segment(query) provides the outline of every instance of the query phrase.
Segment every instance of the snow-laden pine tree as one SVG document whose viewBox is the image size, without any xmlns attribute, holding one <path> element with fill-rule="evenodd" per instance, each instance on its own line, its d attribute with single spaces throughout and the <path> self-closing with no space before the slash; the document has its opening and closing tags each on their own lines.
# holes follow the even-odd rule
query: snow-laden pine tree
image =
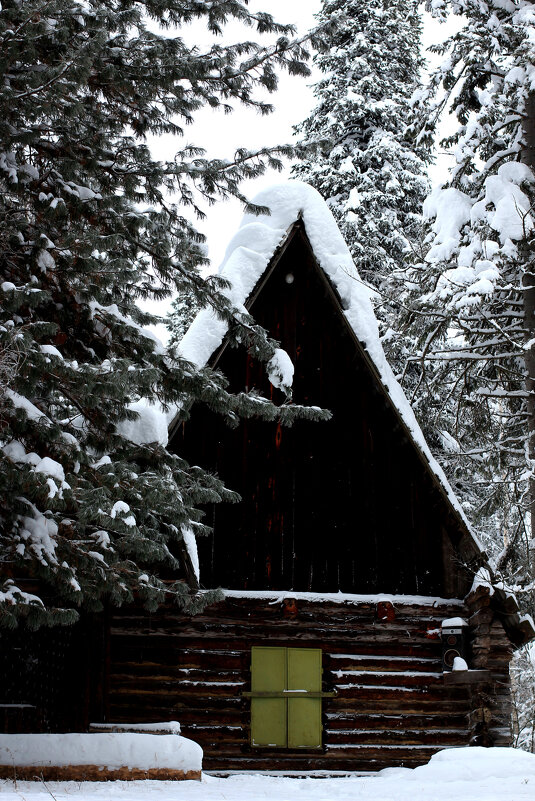
<svg viewBox="0 0 535 801">
<path fill-rule="evenodd" d="M 446 21 L 450 14 L 463 15 L 463 27 L 436 50 L 444 55 L 443 65 L 431 76 L 430 87 L 418 97 L 423 139 L 433 136 L 444 111 L 450 108 L 457 120 L 456 131 L 444 143 L 455 159 L 446 182 L 427 199 L 426 212 L 431 221 L 425 261 L 410 276 L 417 299 L 413 321 L 420 334 L 420 358 L 430 366 L 431 380 L 448 387 L 457 408 L 453 438 L 457 474 L 462 482 L 469 475 L 474 520 L 482 512 L 497 534 L 497 565 L 506 570 L 514 584 L 523 584 L 527 592 L 533 588 L 533 522 L 535 518 L 535 484 L 533 478 L 535 459 L 535 313 L 534 233 L 535 169 L 535 5 L 525 0 L 443 0 L 427 3 L 432 14 Z"/>
<path fill-rule="evenodd" d="M 168 314 L 166 320 L 166 324 L 170 334 L 169 341 L 169 346 L 177 346 L 190 326 L 201 307 L 198 300 L 187 290 L 183 290 L 173 301 L 171 305 L 171 310 Z"/>
<path fill-rule="evenodd" d="M 513 746 L 535 754 L 535 646 L 532 642 L 515 652 L 511 666 L 512 710 Z"/>
<path fill-rule="evenodd" d="M 231 497 L 218 480 L 166 451 L 167 418 L 162 409 L 186 412 L 193 400 L 201 400 L 233 422 L 244 413 L 289 421 L 304 410 L 274 406 L 252 394 L 229 395 L 224 377 L 208 370 L 199 372 L 172 353 L 167 354 L 143 327 L 153 319 L 135 304 L 140 299 L 158 299 L 185 288 L 201 302 L 209 301 L 230 324 L 234 337 L 263 361 L 272 358 L 275 346 L 248 316 L 233 309 L 216 278 L 203 283 L 197 271 L 205 262 L 200 236 L 182 211 L 222 196 L 242 197 L 239 181 L 261 173 L 266 164 L 276 165 L 283 148 L 254 153 L 239 149 L 230 160 L 208 160 L 196 146 L 184 146 L 170 163 L 155 159 L 144 140 L 153 133 L 180 136 L 203 106 L 227 110 L 237 101 L 265 114 L 271 107 L 255 98 L 255 87 L 277 88 L 276 68 L 307 75 L 305 46 L 287 39 L 292 29 L 275 23 L 267 13 L 251 13 L 240 0 L 23 0 L 1 0 L 0 19 L 0 624 L 12 626 L 22 617 L 32 624 L 73 621 L 78 606 L 97 610 L 105 598 L 118 605 L 136 595 L 153 606 L 167 594 L 183 604 L 190 604 L 187 582 L 164 583 L 161 577 L 189 569 L 189 587 L 195 587 L 193 538 L 204 531 L 197 504 Z M 228 45 L 218 36 L 230 20 L 240 20 L 258 32 L 274 33 L 274 42 L 266 48 L 251 41 Z M 205 21 L 215 40 L 209 48 L 189 47 L 180 36 L 179 26 L 197 18 Z"/>
<path fill-rule="evenodd" d="M 316 188 L 328 202 L 353 256 L 362 279 L 381 292 L 392 293 L 386 288 L 390 278 L 420 241 L 423 200 L 428 190 L 425 162 L 426 148 L 415 144 L 406 133 L 412 112 L 409 99 L 418 86 L 422 64 L 420 53 L 420 19 L 416 0 L 324 0 L 318 18 L 321 23 L 336 15 L 340 23 L 326 35 L 325 50 L 314 57 L 322 76 L 314 88 L 317 104 L 310 116 L 295 129 L 302 143 L 320 142 L 316 155 L 305 159 L 293 167 L 294 174 Z M 379 319 L 387 327 L 391 321 L 378 304 Z"/>
</svg>

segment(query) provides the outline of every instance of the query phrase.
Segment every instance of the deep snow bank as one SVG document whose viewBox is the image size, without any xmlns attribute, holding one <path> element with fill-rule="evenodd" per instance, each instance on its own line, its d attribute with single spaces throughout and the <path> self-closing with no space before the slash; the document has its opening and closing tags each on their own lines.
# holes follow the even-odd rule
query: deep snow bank
<svg viewBox="0 0 535 801">
<path fill-rule="evenodd" d="M 535 798 L 535 755 L 518 749 L 501 747 L 490 748 L 478 747 L 444 749 L 432 757 L 428 764 L 413 769 L 403 768 L 387 768 L 378 774 L 383 777 L 396 777 L 403 780 L 431 783 L 454 782 L 481 782 L 492 779 L 502 779 L 523 777 L 533 783 L 532 791 Z"/>
<path fill-rule="evenodd" d="M 414 769 L 392 768 L 373 775 L 314 779 L 254 774 L 237 774 L 224 779 L 204 774 L 202 782 L 135 781 L 131 782 L 57 782 L 52 783 L 0 781 L 0 801 L 50 801 L 52 793 L 55 801 L 147 801 L 208 801 L 288 801 L 295 798 L 304 801 L 410 801 L 532 801 L 535 796 L 535 755 L 511 749 L 460 748 L 443 751 L 433 757 L 428 765 Z"/>
</svg>

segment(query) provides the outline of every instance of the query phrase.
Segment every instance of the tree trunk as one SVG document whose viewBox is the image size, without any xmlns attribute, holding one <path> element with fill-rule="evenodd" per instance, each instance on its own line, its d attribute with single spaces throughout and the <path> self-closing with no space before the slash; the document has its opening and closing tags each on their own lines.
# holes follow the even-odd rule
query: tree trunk
<svg viewBox="0 0 535 801">
<path fill-rule="evenodd" d="M 531 465 L 531 471 L 529 501 L 529 507 L 531 527 L 531 536 L 534 536 L 535 528 L 535 261 L 532 242 L 527 236 L 520 245 L 524 257 L 523 261 L 525 266 L 523 276 L 525 341 L 528 346 L 525 351 L 526 377 L 526 387 L 528 394 L 527 410 L 528 418 L 528 455 Z M 535 175 L 535 93 L 531 93 L 526 102 L 523 130 L 524 145 L 521 157 L 522 162 L 529 166 Z"/>
</svg>

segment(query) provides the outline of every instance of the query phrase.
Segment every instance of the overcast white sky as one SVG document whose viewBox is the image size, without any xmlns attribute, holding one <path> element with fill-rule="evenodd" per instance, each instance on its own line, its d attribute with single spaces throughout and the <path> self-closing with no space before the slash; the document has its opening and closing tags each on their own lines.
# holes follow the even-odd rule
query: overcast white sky
<svg viewBox="0 0 535 801">
<path fill-rule="evenodd" d="M 238 106 L 233 114 L 226 115 L 222 112 L 206 109 L 196 115 L 195 123 L 187 128 L 185 137 L 176 143 L 171 140 L 163 140 L 154 148 L 156 153 L 166 157 L 173 155 L 175 150 L 187 142 L 204 147 L 210 157 L 231 158 L 238 147 L 257 148 L 282 144 L 292 140 L 292 126 L 306 117 L 312 108 L 313 98 L 310 79 L 289 76 L 283 72 L 280 76 L 279 91 L 271 94 L 265 92 L 260 96 L 276 107 L 273 114 L 264 116 Z M 198 225 L 208 237 L 209 253 L 213 267 L 217 268 L 222 260 L 226 246 L 233 233 L 239 226 L 243 211 L 241 203 L 225 201 L 210 209 L 207 220 Z M 249 6 L 252 11 L 261 10 L 268 11 L 278 21 L 298 25 L 298 35 L 304 34 L 315 24 L 314 15 L 320 8 L 321 0 L 250 0 Z M 213 44 L 214 38 L 207 33 L 204 24 L 191 25 L 180 31 L 185 39 L 201 47 Z M 227 25 L 221 42 L 225 44 L 250 39 L 260 40 L 252 29 L 237 24 Z M 267 177 L 242 185 L 247 196 L 253 195 L 265 186 L 283 179 L 279 173 L 271 172 Z M 266 45 L 273 41 L 273 36 L 265 36 Z M 289 164 L 284 175 L 289 176 Z"/>
<path fill-rule="evenodd" d="M 156 141 L 152 147 L 157 157 L 171 158 L 186 142 L 204 147 L 210 157 L 231 158 L 237 146 L 252 149 L 266 145 L 275 145 L 291 141 L 293 126 L 308 116 L 315 103 L 311 86 L 317 77 L 314 73 L 308 80 L 281 73 L 278 92 L 265 96 L 275 107 L 274 113 L 266 117 L 239 107 L 230 115 L 208 109 L 198 113 L 195 122 L 186 131 L 186 136 L 178 141 L 164 138 Z M 207 219 L 197 225 L 207 237 L 208 250 L 214 271 L 219 267 L 228 243 L 239 226 L 243 212 L 240 202 L 224 201 L 207 210 Z M 253 10 L 268 10 L 277 21 L 296 24 L 300 36 L 315 24 L 314 14 L 320 9 L 321 0 L 250 0 L 249 6 Z M 263 177 L 243 185 L 244 192 L 251 197 L 263 188 L 290 176 L 290 164 L 282 173 L 271 172 Z M 194 24 L 180 31 L 185 40 L 206 47 L 214 40 L 202 24 Z M 235 24 L 227 26 L 221 42 L 229 43 L 253 37 L 252 30 Z M 445 28 L 426 18 L 424 37 L 426 46 L 446 34 Z M 158 313 L 166 313 L 161 304 Z"/>
</svg>

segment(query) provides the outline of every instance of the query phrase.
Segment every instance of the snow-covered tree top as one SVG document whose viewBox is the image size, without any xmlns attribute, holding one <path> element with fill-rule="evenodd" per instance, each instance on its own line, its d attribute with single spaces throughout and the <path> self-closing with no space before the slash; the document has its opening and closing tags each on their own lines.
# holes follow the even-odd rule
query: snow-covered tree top
<svg viewBox="0 0 535 801">
<path fill-rule="evenodd" d="M 275 252 L 297 220 L 302 219 L 316 260 L 340 296 L 343 312 L 358 339 L 362 343 L 410 436 L 430 466 L 456 511 L 470 532 L 469 525 L 462 508 L 439 465 L 431 454 L 413 411 L 386 358 L 381 344 L 377 322 L 372 305 L 370 288 L 362 282 L 353 262 L 351 255 L 328 206 L 318 192 L 307 184 L 296 180 L 275 185 L 259 193 L 254 200 L 255 205 L 269 207 L 270 215 L 259 217 L 246 214 L 237 233 L 230 242 L 219 272 L 230 284 L 227 294 L 234 306 L 244 311 L 247 300 L 268 266 Z M 228 327 L 209 307 L 199 312 L 180 344 L 180 354 L 199 367 L 204 367 L 224 340 Z M 287 353 L 279 351 L 279 379 L 283 376 L 282 384 L 291 381 L 291 371 L 287 365 Z M 478 549 L 484 550 L 475 535 L 471 532 Z"/>
</svg>

